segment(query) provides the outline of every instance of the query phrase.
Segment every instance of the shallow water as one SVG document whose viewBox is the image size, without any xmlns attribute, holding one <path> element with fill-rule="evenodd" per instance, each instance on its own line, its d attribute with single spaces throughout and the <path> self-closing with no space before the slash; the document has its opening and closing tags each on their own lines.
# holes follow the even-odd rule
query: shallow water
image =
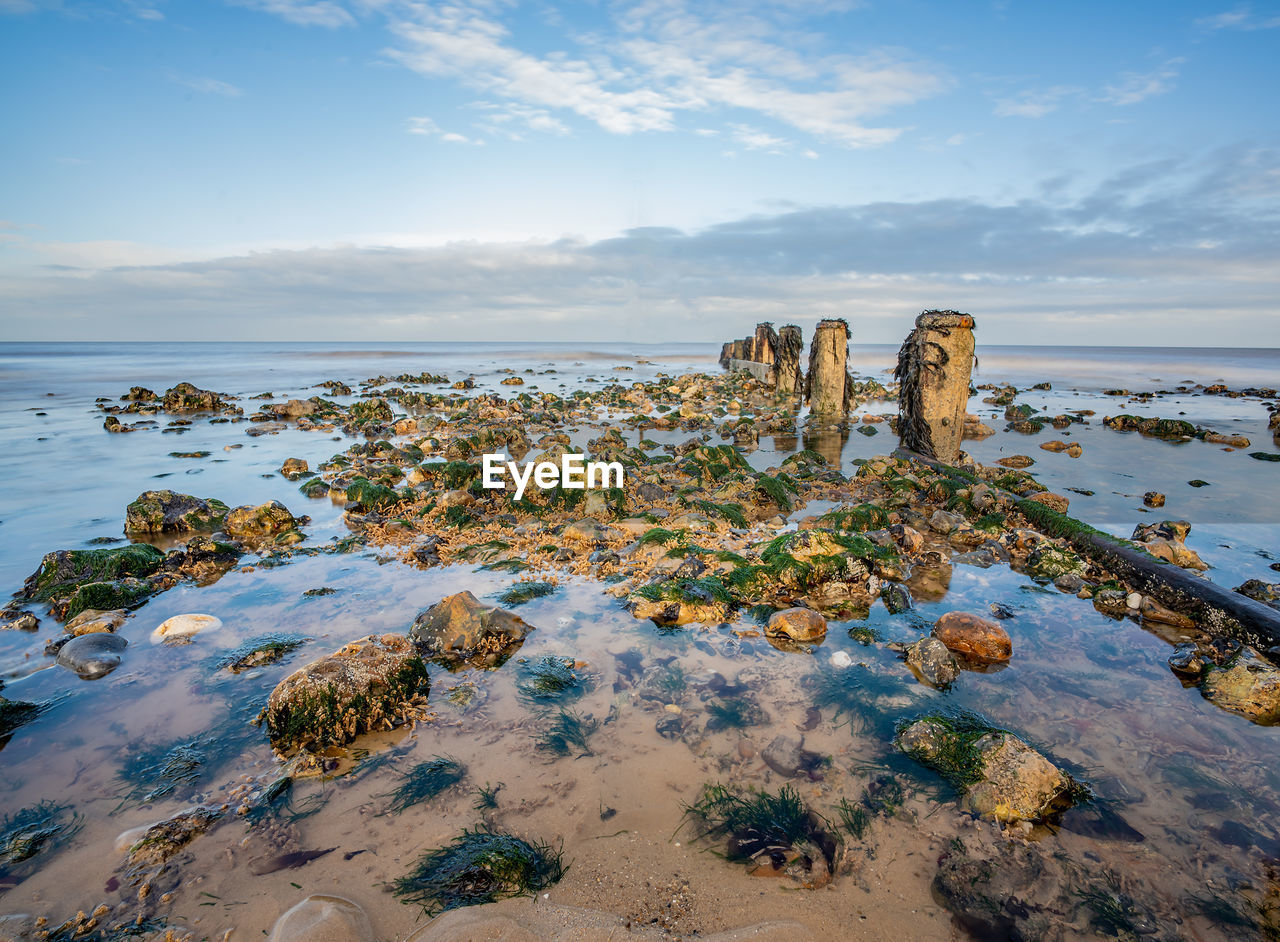
<svg viewBox="0 0 1280 942">
<path fill-rule="evenodd" d="M 550 900 L 616 912 L 643 924 L 662 917 L 675 932 L 711 931 L 787 916 L 820 933 L 885 938 L 952 938 L 958 931 L 929 891 L 938 856 L 959 838 L 971 847 L 999 842 L 998 829 L 960 816 L 940 780 L 897 755 L 890 741 L 895 724 L 940 703 L 974 710 L 1021 735 L 1088 783 L 1127 828 L 1074 826 L 1030 836 L 1100 875 L 1121 873 L 1176 938 L 1238 938 L 1240 930 L 1199 915 L 1191 897 L 1265 884 L 1280 847 L 1280 769 L 1274 761 L 1276 732 L 1215 708 L 1171 674 L 1165 661 L 1179 633 L 1106 618 L 1087 604 L 1005 568 L 948 563 L 911 580 L 919 620 L 891 616 L 877 604 L 865 620 L 836 624 L 813 653 L 782 653 L 751 633 L 752 622 L 668 632 L 630 616 L 601 584 L 573 577 L 518 610 L 536 628 L 518 658 L 565 653 L 585 663 L 594 685 L 573 707 L 600 723 L 587 757 L 553 757 L 536 746 L 550 719 L 516 697 L 518 660 L 492 672 L 432 670 L 432 719 L 356 742 L 354 771 L 296 784 L 294 808 L 319 795 L 318 813 L 251 829 L 233 809 L 280 773 L 262 731 L 247 724 L 277 681 L 298 666 L 364 634 L 405 631 L 421 609 L 463 588 L 490 600 L 514 578 L 461 565 L 421 571 L 373 549 L 233 570 L 211 586 L 181 585 L 150 600 L 118 632 L 131 642 L 121 667 L 101 680 L 81 681 L 42 653 L 62 627 L 45 617 L 38 632 L 0 632 L 4 696 L 50 705 L 0 749 L 0 815 L 52 797 L 83 816 L 79 833 L 0 883 L 0 912 L 46 913 L 56 921 L 120 897 L 118 835 L 198 802 L 228 803 L 233 815 L 186 848 L 165 914 L 200 938 L 254 938 L 308 893 L 339 893 L 363 905 L 381 939 L 405 938 L 424 918 L 385 890 L 422 853 L 481 821 L 475 788 L 501 782 L 497 809 L 482 819 L 514 832 L 562 842 L 570 874 L 547 892 Z M 15 591 L 47 551 L 120 535 L 124 506 L 143 490 L 164 486 L 241 505 L 275 498 L 310 517 L 308 546 L 347 534 L 339 505 L 305 498 L 276 472 L 285 457 L 305 457 L 313 467 L 351 444 L 344 436 L 294 430 L 250 439 L 244 425 L 195 419 L 184 431 L 106 435 L 92 401 L 141 383 L 159 391 L 180 380 L 240 395 L 311 396 L 313 383 L 424 371 L 477 377 L 476 391 L 502 390 L 500 369 L 557 370 L 527 378 L 523 390 L 568 388 L 714 367 L 714 352 L 701 347 L 430 345 L 411 351 L 306 345 L 67 347 L 0 346 L 0 428 L 8 445 L 0 488 L 0 580 Z M 1138 363 L 1122 351 L 1083 371 L 1073 358 L 983 351 L 978 381 L 1053 381 L 1055 389 L 1019 398 L 1049 412 L 1093 408 L 1091 424 L 1029 436 L 1003 432 L 965 446 L 982 463 L 1016 452 L 1036 458 L 1032 471 L 1054 490 L 1070 494 L 1073 514 L 1127 536 L 1135 522 L 1182 518 L 1194 523 L 1188 544 L 1211 563 L 1213 579 L 1231 587 L 1248 578 L 1277 579 L 1268 564 L 1280 557 L 1280 468 L 1246 453 L 1274 449 L 1259 400 L 1180 394 L 1137 405 L 1097 394 L 1117 370 L 1135 392 L 1222 379 L 1236 387 L 1280 376 L 1280 353 L 1158 354 Z M 708 781 L 777 789 L 784 781 L 757 756 L 775 735 L 803 733 L 805 748 L 832 758 L 819 777 L 794 783 L 805 800 L 824 812 L 888 775 L 907 790 L 902 810 L 876 820 L 850 874 L 823 890 L 800 891 L 720 859 L 681 824 L 684 807 Z M 993 602 L 1008 606 L 1015 656 L 1004 671 L 965 674 L 950 693 L 920 685 L 884 642 L 916 640 L 920 625 L 953 608 L 984 612 Z M 1173 416 L 1253 438 L 1253 448 L 1231 452 L 1197 441 L 1176 445 L 1107 430 L 1100 418 L 1117 412 Z M 438 754 L 456 757 L 469 771 L 460 786 L 398 815 L 382 814 L 404 768 Z M 169 793 L 144 802 L 120 772 L 144 750 L 187 744 L 201 759 Z M 761 443 L 750 462 L 764 468 L 804 445 L 839 455 L 847 473 L 855 458 L 890 452 L 896 441 L 884 423 L 873 436 Z M 210 664 L 241 641 L 276 631 L 311 639 L 282 662 L 231 676 Z M 766 712 L 769 723 L 734 731 L 708 728 L 716 673 Z M 148 635 L 163 619 L 189 611 L 217 614 L 224 626 L 184 646 L 152 645 Z M 816 683 L 847 692 L 850 710 L 810 716 Z M 283 853 L 333 849 L 301 867 L 254 875 Z M 1084 444 L 1079 460 L 1038 449 L 1055 437 Z M 982 405 L 980 392 L 969 408 L 1002 430 L 1004 410 Z M 469 710 L 449 702 L 448 691 L 471 684 L 478 691 Z M 1163 511 L 1146 511 L 1141 493 L 1155 488 L 1170 495 Z M 889 414 L 893 403 L 870 403 L 861 411 Z M 171 452 L 210 451 L 207 458 L 170 458 Z"/>
</svg>

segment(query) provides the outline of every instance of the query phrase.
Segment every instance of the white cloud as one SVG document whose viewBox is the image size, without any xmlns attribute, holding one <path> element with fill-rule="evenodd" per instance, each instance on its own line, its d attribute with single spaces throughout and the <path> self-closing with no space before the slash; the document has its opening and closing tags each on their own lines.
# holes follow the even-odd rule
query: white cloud
<svg viewBox="0 0 1280 942">
<path fill-rule="evenodd" d="M 1196 25 L 1204 29 L 1216 30 L 1254 31 L 1280 28 L 1280 16 L 1258 16 L 1248 6 L 1196 20 Z"/>
<path fill-rule="evenodd" d="M 170 77 L 172 81 L 200 93 L 218 95 L 228 97 L 238 97 L 243 94 L 243 90 L 229 83 L 207 77 L 184 77 L 175 75 Z"/>
<path fill-rule="evenodd" d="M 730 124 L 733 139 L 747 150 L 759 150 L 778 155 L 784 154 L 790 150 L 792 146 L 791 142 L 748 125 L 740 124 Z"/>
<path fill-rule="evenodd" d="M 987 338 L 1001 342 L 1079 342 L 1080 331 L 1106 318 L 1110 343 L 1150 342 L 1150 336 L 1183 343 L 1279 345 L 1280 323 L 1273 315 L 1280 277 L 1280 152 L 1257 149 L 1216 156 L 1197 164 L 1175 161 L 1132 167 L 1074 201 L 1048 197 L 1001 204 L 959 199 L 794 208 L 727 221 L 698 231 L 648 228 L 593 242 L 579 239 L 407 246 L 375 244 L 247 251 L 195 258 L 132 243 L 38 243 L 27 238 L 3 250 L 31 261 L 0 272 L 0 328 L 12 339 L 44 339 L 74 329 L 87 339 L 132 337 L 278 339 L 302 330 L 315 339 L 433 337 L 462 340 L 501 335 L 513 339 L 651 339 L 657 335 L 709 342 L 741 333 L 741 323 L 779 317 L 803 323 L 833 311 L 859 312 L 859 339 L 869 342 L 899 339 L 915 312 L 941 303 L 976 314 Z"/>
<path fill-rule="evenodd" d="M 1125 72 L 1120 75 L 1119 79 L 1115 84 L 1106 86 L 1099 100 L 1103 102 L 1119 106 L 1133 105 L 1159 95 L 1165 94 L 1173 90 L 1175 81 L 1179 74 L 1178 67 L 1186 61 L 1181 58 L 1167 60 L 1158 70 L 1146 73 Z"/>
<path fill-rule="evenodd" d="M 346 8 L 335 0 L 231 0 L 234 4 L 252 8 L 281 18 L 296 25 L 335 28 L 349 26 L 355 24 L 355 19 Z"/>
<path fill-rule="evenodd" d="M 410 134 L 435 137 L 444 142 L 448 143 L 484 145 L 484 141 L 479 139 L 473 139 L 456 132 L 447 132 L 440 128 L 433 119 L 423 116 L 409 117 L 406 122 L 406 131 Z"/>
<path fill-rule="evenodd" d="M 674 131 L 678 113 L 747 110 L 813 135 L 855 147 L 887 143 L 897 138 L 904 128 L 868 126 L 869 120 L 943 91 L 949 82 L 937 69 L 912 62 L 898 53 L 875 52 L 860 56 L 825 52 L 826 37 L 789 28 L 795 9 L 736 3 L 687 5 L 681 0 L 644 0 L 612 8 L 611 32 L 562 36 L 562 51 L 527 52 L 502 17 L 507 5 L 497 2 L 455 4 L 381 3 L 396 41 L 388 57 L 427 77 L 449 79 L 516 106 L 535 110 L 564 128 L 555 113 L 569 113 L 616 134 Z M 846 9 L 849 4 L 832 4 L 832 10 Z"/>
<path fill-rule="evenodd" d="M 1080 90 L 1073 86 L 1060 85 L 1042 90 L 1028 90 L 1012 98 L 997 99 L 994 115 L 1002 117 L 1040 118 L 1058 109 L 1063 99 L 1076 95 Z"/>
</svg>

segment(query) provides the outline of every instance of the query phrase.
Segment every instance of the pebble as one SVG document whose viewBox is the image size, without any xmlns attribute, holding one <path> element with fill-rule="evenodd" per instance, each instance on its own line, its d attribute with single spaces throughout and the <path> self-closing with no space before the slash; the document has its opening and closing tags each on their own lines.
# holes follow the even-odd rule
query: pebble
<svg viewBox="0 0 1280 942">
<path fill-rule="evenodd" d="M 1141 593 L 1133 592 L 1126 597 L 1126 605 L 1128 609 L 1136 610 L 1140 608 L 1142 601 Z"/>
<path fill-rule="evenodd" d="M 850 655 L 844 651 L 834 651 L 830 658 L 832 666 L 838 668 L 847 668 L 853 665 L 853 661 Z"/>
</svg>

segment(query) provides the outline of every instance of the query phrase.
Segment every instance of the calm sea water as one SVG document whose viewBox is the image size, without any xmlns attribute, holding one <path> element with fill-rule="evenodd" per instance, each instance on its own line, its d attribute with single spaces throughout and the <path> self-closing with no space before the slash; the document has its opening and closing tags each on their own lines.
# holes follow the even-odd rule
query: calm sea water
<svg viewBox="0 0 1280 942">
<path fill-rule="evenodd" d="M 917 684 L 890 648 L 858 639 L 910 642 L 918 630 L 876 606 L 865 621 L 836 627 L 814 655 L 785 653 L 718 628 L 665 634 L 623 612 L 601 584 L 576 578 L 520 610 L 538 628 L 522 654 L 573 653 L 600 677 L 579 708 L 603 722 L 593 757 L 549 761 L 533 744 L 541 722 L 517 702 L 511 670 L 433 675 L 434 723 L 366 742 L 393 755 L 383 770 L 298 785 L 299 798 L 319 797 L 325 810 L 265 840 L 235 822 L 193 842 L 171 909 L 181 923 L 212 939 L 233 924 L 253 938 L 306 892 L 338 892 L 364 905 L 381 938 L 404 938 L 418 919 L 383 891 L 416 854 L 475 824 L 474 792 L 461 791 L 397 818 L 373 814 L 405 765 L 447 752 L 468 764 L 471 784 L 504 781 L 502 826 L 564 842 L 574 867 L 553 899 L 617 911 L 670 879 L 708 888 L 696 927 L 719 928 L 786 915 L 838 936 L 853 905 L 889 938 L 951 938 L 948 918 L 929 894 L 933 860 L 957 838 L 974 847 L 984 839 L 932 788 L 908 785 L 907 814 L 877 823 L 868 841 L 881 849 L 873 865 L 829 892 L 802 895 L 671 838 L 686 802 L 710 779 L 776 789 L 767 768 L 743 758 L 743 739 L 762 747 L 779 731 L 806 729 L 806 746 L 833 758 L 823 782 L 799 783 L 806 800 L 828 809 L 884 773 L 919 782 L 887 741 L 884 723 L 939 705 L 978 710 L 1073 765 L 1145 840 L 1065 832 L 1040 838 L 1090 871 L 1123 873 L 1142 900 L 1167 899 L 1159 914 L 1215 939 L 1238 937 L 1196 914 L 1192 892 L 1261 882 L 1280 849 L 1280 775 L 1274 763 L 1276 732 L 1219 710 L 1179 683 L 1164 663 L 1176 636 L 1100 616 L 1088 603 L 1045 589 L 1009 569 L 947 563 L 910 584 L 920 615 L 1005 605 L 1017 655 L 1003 672 L 965 675 L 950 693 Z M 211 587 L 180 586 L 141 607 L 119 632 L 130 640 L 125 665 L 99 681 L 81 681 L 42 653 L 62 628 L 45 617 L 38 633 L 0 632 L 0 672 L 7 696 L 51 705 L 0 749 L 0 815 L 54 795 L 84 815 L 84 831 L 9 891 L 0 880 L 0 910 L 67 915 L 110 900 L 118 834 L 199 801 L 236 803 L 243 782 L 270 782 L 280 765 L 244 718 L 288 670 L 369 632 L 404 631 L 419 610 L 462 588 L 491 599 L 512 577 L 462 566 L 419 571 L 368 551 L 230 573 Z M 502 370 L 533 370 L 522 389 L 558 392 L 715 367 L 718 348 L 700 344 L 3 344 L 0 349 L 0 586 L 15 592 L 47 552 L 121 534 L 125 506 L 143 490 L 167 487 L 240 505 L 275 499 L 310 517 L 309 543 L 346 534 L 340 505 L 306 499 L 276 472 L 287 456 L 317 465 L 352 444 L 341 435 L 296 430 L 250 439 L 243 424 L 208 424 L 115 435 L 104 433 L 97 397 L 115 401 L 135 383 L 160 391 L 182 380 L 232 394 L 306 398 L 320 382 L 430 371 L 510 396 Z M 974 397 L 970 405 L 998 434 L 965 446 L 983 463 L 1017 452 L 1035 457 L 1034 474 L 1072 500 L 1072 513 L 1127 536 L 1136 522 L 1179 517 L 1194 523 L 1190 544 L 1213 566 L 1209 577 L 1231 587 L 1248 578 L 1277 579 L 1268 565 L 1280 557 L 1280 464 L 1251 459 L 1250 450 L 1277 451 L 1260 400 L 1171 393 L 1141 404 L 1101 395 L 1103 389 L 1167 390 L 1184 383 L 1280 386 L 1280 350 L 982 347 L 975 382 L 1052 383 L 1018 398 L 1048 414 L 1093 409 L 1089 424 L 1027 436 L 1004 431 L 1003 410 Z M 210 756 L 193 779 L 156 802 L 122 802 L 124 757 L 194 741 Z M 639 700 L 613 663 L 638 651 L 648 672 L 679 666 L 691 683 L 676 698 L 692 732 L 674 742 L 654 732 L 664 706 Z M 1103 428 L 1101 416 L 1123 412 L 1174 417 L 1253 439 L 1249 449 L 1161 442 Z M 708 726 L 695 679 L 715 671 L 745 687 L 771 717 L 765 728 L 729 732 Z M 891 452 L 897 441 L 882 423 L 876 433 L 766 439 L 749 460 L 765 468 L 799 447 L 814 447 L 851 469 L 856 458 Z M 210 674 L 209 659 L 243 639 L 282 629 L 313 639 L 290 660 L 231 679 Z M 854 660 L 867 702 L 866 715 L 808 721 L 812 684 L 838 651 Z M 215 612 L 226 624 L 220 635 L 173 649 L 146 641 L 156 623 L 180 612 Z M 248 858 L 329 846 L 343 849 L 296 871 L 249 877 Z M 897 349 L 854 345 L 853 369 L 883 379 Z M 481 706 L 464 713 L 439 694 L 461 684 L 475 685 Z M 1084 445 L 1080 459 L 1042 451 L 1039 443 L 1060 438 Z M 1155 515 L 1142 505 L 1142 493 L 1167 492 L 1169 505 Z M 595 874 L 622 874 L 639 859 L 640 877 L 607 886 Z M 872 402 L 858 411 L 890 415 L 895 405 Z M 333 596 L 302 596 L 319 585 L 338 588 Z"/>
</svg>

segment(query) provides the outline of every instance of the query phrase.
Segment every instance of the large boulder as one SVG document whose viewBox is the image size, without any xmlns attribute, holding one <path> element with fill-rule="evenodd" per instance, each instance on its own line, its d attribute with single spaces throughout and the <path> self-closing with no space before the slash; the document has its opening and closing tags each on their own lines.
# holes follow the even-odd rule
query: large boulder
<svg viewBox="0 0 1280 942">
<path fill-rule="evenodd" d="M 125 531 L 135 533 L 168 533 L 211 532 L 221 528 L 230 508 L 225 503 L 213 498 L 200 498 L 170 490 L 145 491 L 126 508 Z"/>
<path fill-rule="evenodd" d="M 110 549 L 55 551 L 44 556 L 40 568 L 25 581 L 23 592 L 24 598 L 50 602 L 53 617 L 63 620 L 89 609 L 106 610 L 133 608 L 157 590 L 147 579 L 158 571 L 165 561 L 165 553 L 145 543 Z"/>
<path fill-rule="evenodd" d="M 942 615 L 935 623 L 932 634 L 950 650 L 968 661 L 979 664 L 993 664 L 1009 660 L 1012 652 L 1012 644 L 1008 633 L 995 622 L 967 612 L 953 611 Z"/>
<path fill-rule="evenodd" d="M 1203 571 L 1209 568 L 1196 552 L 1185 545 L 1185 540 L 1192 528 L 1188 521 L 1163 521 L 1155 524 L 1139 525 L 1135 528 L 1131 539 L 1153 556 L 1183 568 Z"/>
<path fill-rule="evenodd" d="M 1085 789 L 1043 756 L 1013 734 L 991 727 L 973 717 L 936 715 L 921 718 L 902 729 L 897 738 L 897 747 L 914 760 L 935 770 L 959 790 L 961 807 L 976 816 L 993 818 L 1004 823 L 1024 820 L 1038 821 L 1067 808 L 1086 793 Z"/>
<path fill-rule="evenodd" d="M 534 628 L 517 615 L 496 606 L 487 606 L 478 601 L 472 593 L 465 591 L 446 597 L 418 615 L 409 633 L 409 638 L 433 659 L 455 663 L 467 662 L 474 666 L 491 666 L 506 659 Z"/>
<path fill-rule="evenodd" d="M 390 729 L 414 715 L 430 688 L 426 666 L 413 645 L 405 636 L 391 634 L 361 638 L 289 675 L 273 689 L 262 717 L 273 747 L 286 756 L 305 748 L 313 752 L 335 745 L 344 745 L 360 734 L 374 729 Z"/>
</svg>

